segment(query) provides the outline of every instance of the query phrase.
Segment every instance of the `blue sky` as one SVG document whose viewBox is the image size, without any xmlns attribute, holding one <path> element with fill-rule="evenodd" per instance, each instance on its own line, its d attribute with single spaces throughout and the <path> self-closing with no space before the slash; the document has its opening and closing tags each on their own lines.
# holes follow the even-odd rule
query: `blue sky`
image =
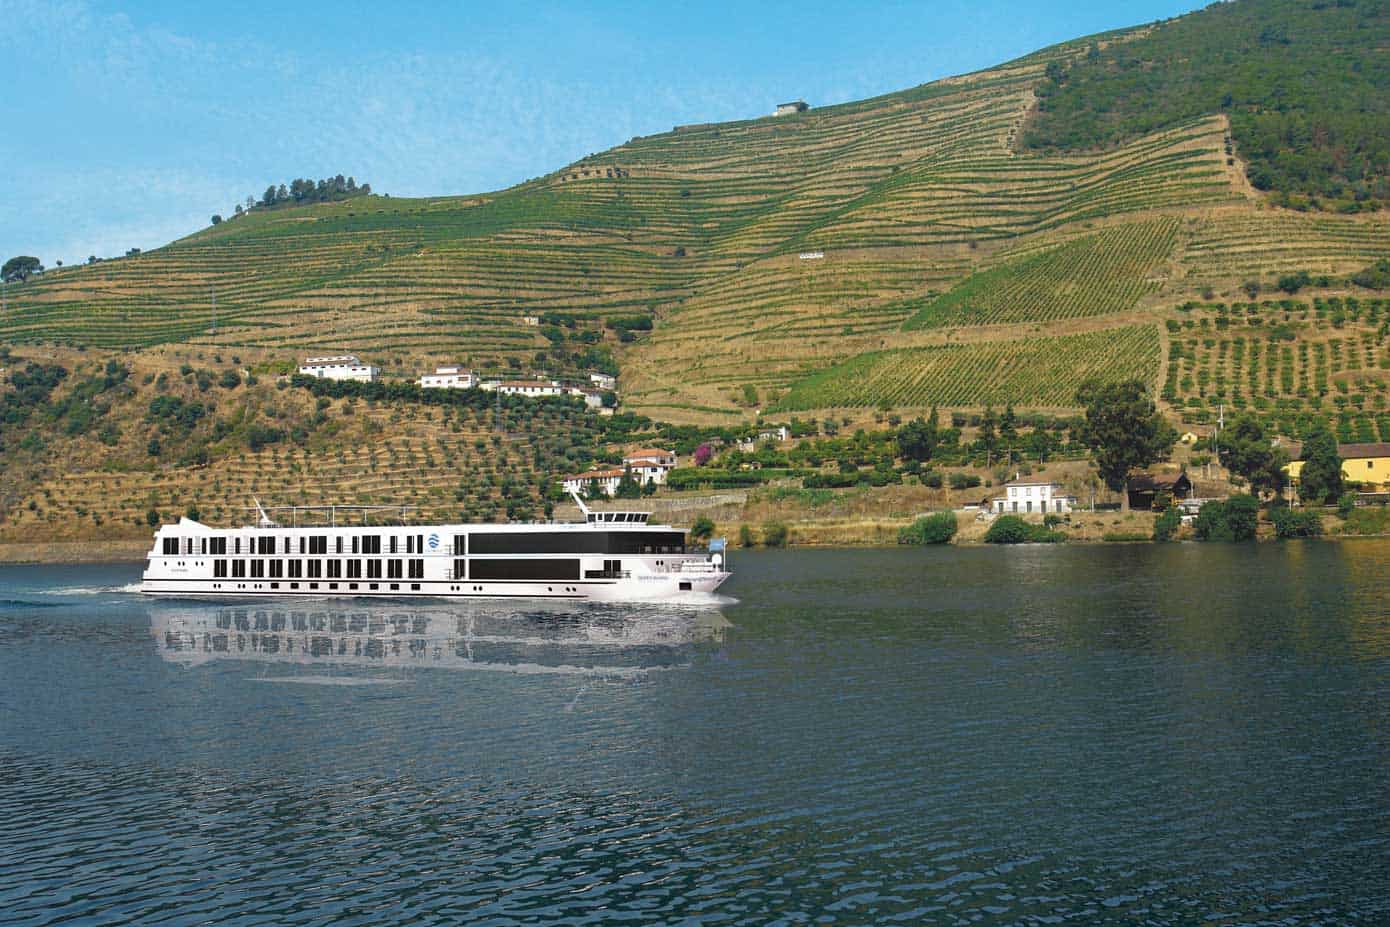
<svg viewBox="0 0 1390 927">
<path fill-rule="evenodd" d="M 458 194 L 496 189 L 553 170 L 576 158 L 679 123 L 736 119 L 765 114 L 775 102 L 802 97 L 815 106 L 858 99 L 997 64 L 1057 41 L 1186 12 L 1200 4 L 1157 0 L 1057 3 L 987 0 L 912 4 L 716 3 L 699 4 L 463 3 L 394 7 L 380 3 L 211 3 L 0 0 L 0 82 L 7 111 L 0 136 L 0 259 L 22 253 L 67 263 L 154 247 L 196 230 L 271 182 L 344 173 L 394 196 Z"/>
</svg>

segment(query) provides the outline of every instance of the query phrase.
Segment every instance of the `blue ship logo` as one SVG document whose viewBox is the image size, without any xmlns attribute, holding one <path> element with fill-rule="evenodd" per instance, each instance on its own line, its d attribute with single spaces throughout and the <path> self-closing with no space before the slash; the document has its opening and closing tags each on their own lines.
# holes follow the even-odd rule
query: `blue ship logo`
<svg viewBox="0 0 1390 927">
<path fill-rule="evenodd" d="M 428 546 L 431 550 L 435 550 L 439 547 L 440 541 L 440 536 L 436 533 L 431 533 L 428 537 Z"/>
</svg>

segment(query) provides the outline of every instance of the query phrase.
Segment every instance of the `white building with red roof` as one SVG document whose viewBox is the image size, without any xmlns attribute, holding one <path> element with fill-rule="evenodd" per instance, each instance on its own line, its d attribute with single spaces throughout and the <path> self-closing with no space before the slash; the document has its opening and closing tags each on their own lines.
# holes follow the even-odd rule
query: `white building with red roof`
<svg viewBox="0 0 1390 927">
<path fill-rule="evenodd" d="M 563 482 L 564 490 L 582 494 L 592 487 L 611 496 L 615 494 L 619 484 L 625 472 L 623 468 L 609 468 L 594 469 L 566 478 Z"/>
<path fill-rule="evenodd" d="M 668 473 L 678 465 L 677 455 L 673 452 L 657 448 L 637 448 L 623 457 L 623 465 L 631 470 L 638 483 L 643 484 L 650 482 L 660 485 L 664 484 Z"/>
</svg>

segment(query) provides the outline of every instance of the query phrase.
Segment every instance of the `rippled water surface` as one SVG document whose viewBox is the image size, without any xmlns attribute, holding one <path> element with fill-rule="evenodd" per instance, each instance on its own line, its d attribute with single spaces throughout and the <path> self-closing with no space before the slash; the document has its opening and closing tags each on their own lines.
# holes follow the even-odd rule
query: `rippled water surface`
<svg viewBox="0 0 1390 927">
<path fill-rule="evenodd" d="M 349 603 L 150 604 L 125 591 L 139 567 L 0 568 L 0 923 L 9 924 L 768 924 L 1390 924 L 1390 542 L 1319 544 L 735 554 L 730 604 L 669 610 Z"/>
</svg>

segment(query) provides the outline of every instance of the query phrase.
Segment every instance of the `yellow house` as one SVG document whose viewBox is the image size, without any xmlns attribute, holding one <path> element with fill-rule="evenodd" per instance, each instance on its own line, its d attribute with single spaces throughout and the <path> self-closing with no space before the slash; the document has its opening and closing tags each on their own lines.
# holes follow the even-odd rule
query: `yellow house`
<svg viewBox="0 0 1390 927">
<path fill-rule="evenodd" d="M 1344 481 L 1358 483 L 1363 492 L 1384 492 L 1390 489 L 1390 443 L 1370 443 L 1366 444 L 1338 444 L 1338 454 L 1342 459 L 1342 474 Z M 1297 485 L 1304 461 L 1296 460 L 1289 463 L 1285 468 L 1292 484 Z"/>
</svg>

